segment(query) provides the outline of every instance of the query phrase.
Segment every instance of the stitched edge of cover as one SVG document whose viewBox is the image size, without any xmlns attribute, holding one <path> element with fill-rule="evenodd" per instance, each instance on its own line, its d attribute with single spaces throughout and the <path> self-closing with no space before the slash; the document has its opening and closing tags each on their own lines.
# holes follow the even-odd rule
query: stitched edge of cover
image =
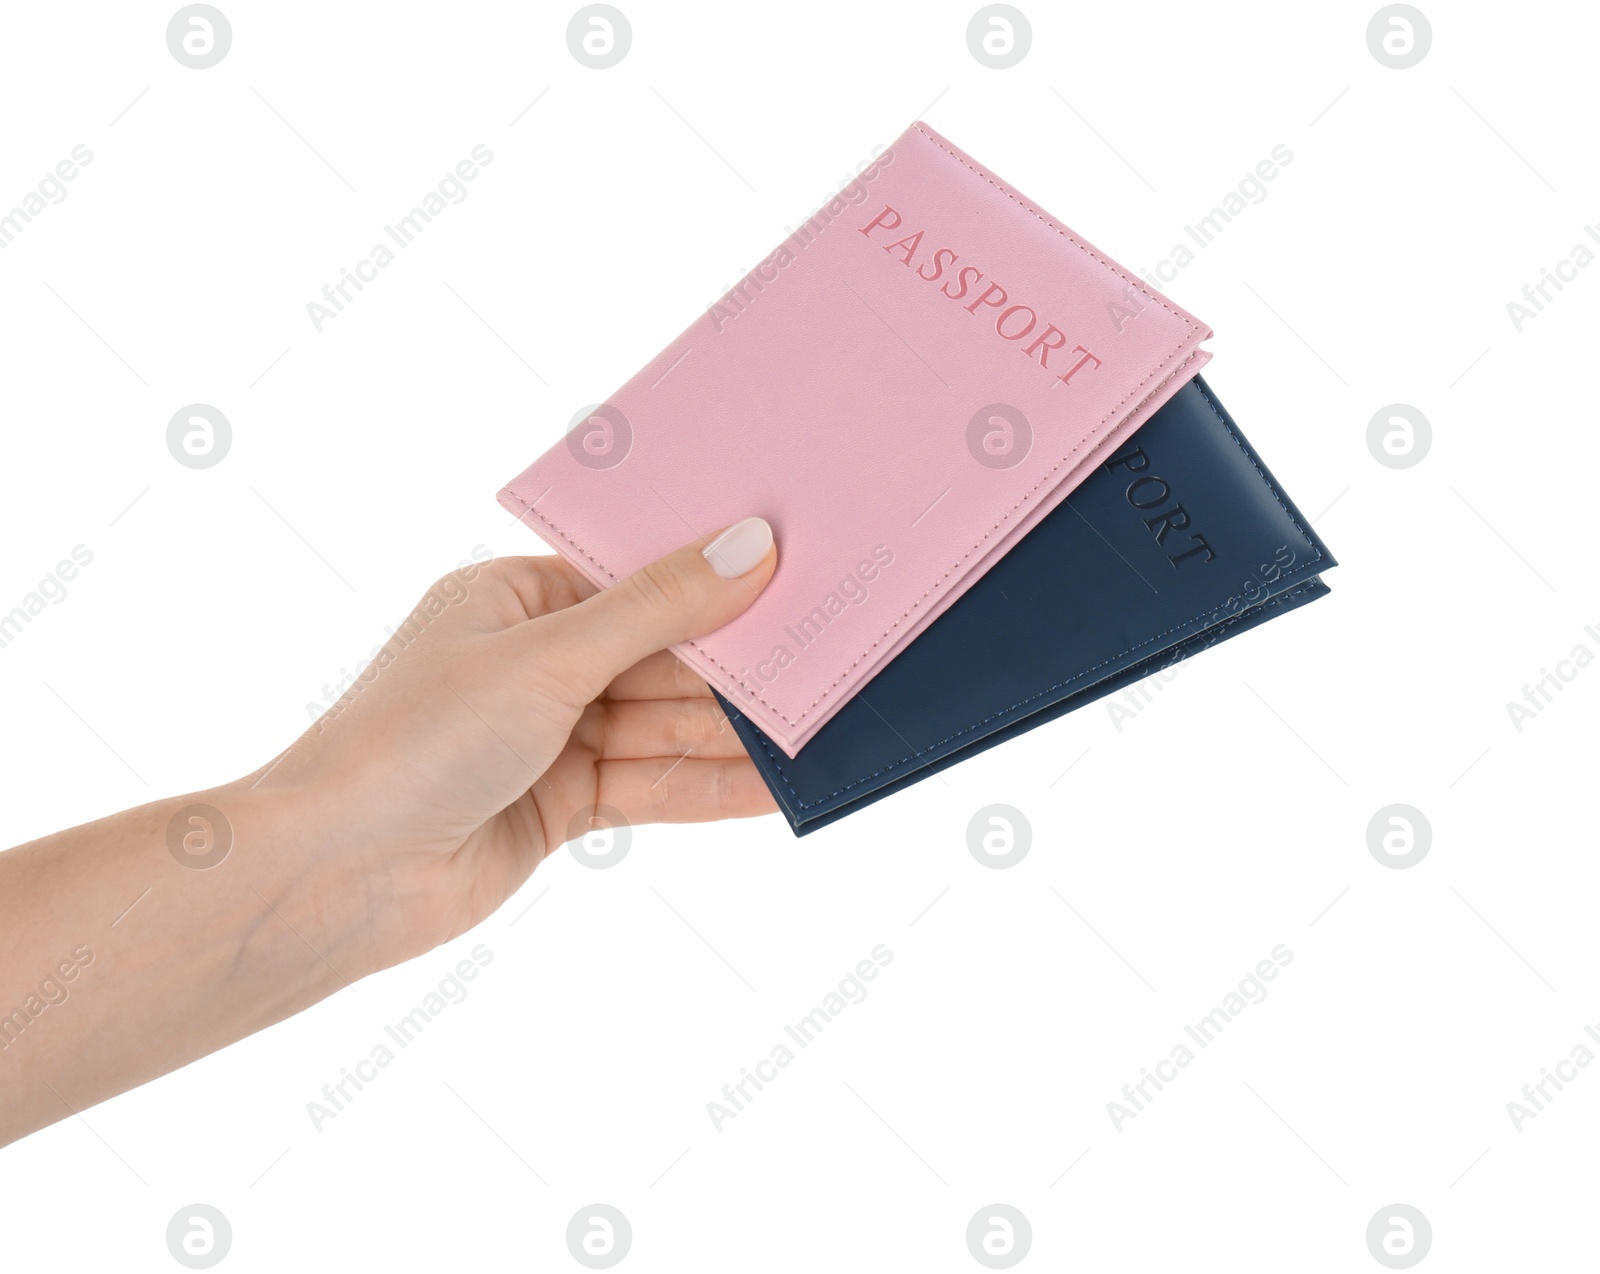
<svg viewBox="0 0 1600 1274">
<path fill-rule="evenodd" d="M 793 719 L 749 686 L 695 639 L 686 643 L 775 717 L 790 727 L 798 727 L 815 708 L 829 698 L 854 669 L 888 638 L 936 592 L 947 578 L 979 549 L 1025 505 L 1031 502 L 1038 489 L 1079 451 L 1098 436 L 1107 422 L 1114 416 L 1123 421 L 1131 413 L 1118 411 L 1128 400 L 1161 371 L 1163 365 L 1182 350 L 1185 341 L 1135 387 L 1094 429 L 1067 452 L 959 557 L 833 680 Z M 539 512 L 508 485 L 501 492 L 561 539 L 613 582 L 619 578 L 561 527 Z M 1140 406 L 1169 382 L 1180 377 L 1183 370 L 1201 354 L 1197 348 L 1140 400 Z M 1051 491 L 1060 483 L 1050 483 Z"/>
<path fill-rule="evenodd" d="M 849 791 L 943 747 L 954 740 L 1055 692 L 1148 645 L 1214 614 L 1221 606 L 1211 608 L 1166 630 L 1134 644 L 1090 667 L 953 732 L 934 744 L 858 778 L 828 794 L 809 801 L 802 800 L 783 769 L 782 761 L 763 736 L 762 747 L 772 762 L 772 767 L 795 800 L 795 809 L 802 811 L 820 806 Z M 1233 427 L 1231 421 L 1204 385 L 1196 380 L 1196 387 L 1209 407 L 1283 510 L 1285 515 L 1312 551 L 1312 557 L 1279 577 L 1287 580 L 1325 561 L 1321 546 L 1300 523 L 1276 483 L 1270 480 L 1256 457 Z M 1266 603 L 1273 603 L 1292 596 L 1306 586 L 1303 582 L 1295 588 L 1266 598 Z M 1221 621 L 1230 625 L 1248 611 Z"/>
<path fill-rule="evenodd" d="M 1127 419 L 1121 408 L 1166 367 L 1202 328 L 1108 261 L 970 161 L 957 154 L 918 122 L 911 129 L 947 156 L 993 186 L 1014 203 L 1067 240 L 1073 246 L 1129 284 L 1185 325 L 1184 337 L 1107 415 L 1044 474 L 878 636 L 793 718 L 765 698 L 695 640 L 686 643 L 756 703 L 791 729 L 798 728 L 817 707 L 832 697 L 841 683 L 935 593 L 940 591 L 945 581 L 1024 506 L 1031 502 L 1039 488 L 1100 434 L 1111 418 Z M 508 485 L 500 491 L 559 537 L 613 582 L 619 578 L 566 532 L 534 508 Z M 1144 397 L 1151 397 L 1200 353 L 1197 347 Z"/>
</svg>

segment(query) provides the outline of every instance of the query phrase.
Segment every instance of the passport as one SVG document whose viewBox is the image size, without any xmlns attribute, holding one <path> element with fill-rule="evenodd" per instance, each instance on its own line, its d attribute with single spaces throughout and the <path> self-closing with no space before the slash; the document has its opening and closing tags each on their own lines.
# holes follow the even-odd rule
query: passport
<svg viewBox="0 0 1600 1274">
<path fill-rule="evenodd" d="M 1207 385 L 1199 376 L 1186 384 L 1134 435 L 1099 463 L 1094 473 L 829 721 L 793 759 L 783 753 L 733 700 L 718 697 L 795 834 L 805 835 L 962 761 L 1328 594 L 1320 575 L 1337 563 Z"/>
<path fill-rule="evenodd" d="M 780 551 L 776 575 L 745 613 L 714 633 L 673 647 L 765 740 L 763 747 L 790 760 L 1074 491 L 1206 363 L 1209 328 L 924 124 L 918 122 L 605 401 L 580 413 L 566 435 L 500 491 L 498 500 L 601 588 L 681 545 L 754 515 L 772 524 Z M 1174 524 L 1163 547 L 1195 549 Z M 616 290 L 625 302 L 621 261 Z"/>
</svg>

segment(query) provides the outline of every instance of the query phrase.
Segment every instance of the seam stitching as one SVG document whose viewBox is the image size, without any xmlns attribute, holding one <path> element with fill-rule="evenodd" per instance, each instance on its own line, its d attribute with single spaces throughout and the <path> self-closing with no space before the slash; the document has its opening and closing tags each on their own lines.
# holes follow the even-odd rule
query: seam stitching
<svg viewBox="0 0 1600 1274">
<path fill-rule="evenodd" d="M 1186 627 L 1196 620 L 1190 620 L 1144 641 L 1064 680 L 980 719 L 960 729 L 922 750 L 860 777 L 830 793 L 810 801 L 803 801 L 782 768 L 782 760 L 772 749 L 769 742 L 763 736 L 762 745 L 779 777 L 795 800 L 797 810 L 806 810 L 824 804 L 862 784 L 894 770 L 972 731 L 1071 684 L 1136 650 Z M 1306 582 L 1260 603 L 1262 607 L 1272 606 L 1295 596 L 1310 587 Z M 1245 611 L 1222 622 L 1217 628 L 1223 631 L 1241 622 L 1252 611 Z M 1297 574 L 1315 564 L 1309 561 L 1285 575 Z M 1190 635 L 1199 636 L 1211 630 L 1202 629 Z"/>
<path fill-rule="evenodd" d="M 775 771 L 802 810 L 825 803 L 859 785 L 891 771 L 1001 716 L 1072 683 L 1142 647 L 1178 631 L 1215 613 L 1217 606 L 1188 620 L 1131 646 L 1108 659 L 958 730 L 939 742 L 859 778 L 833 792 L 809 802 L 802 801 L 783 769 L 782 761 L 763 737 L 762 743 Z M 1281 507 L 1291 523 L 1311 548 L 1312 554 L 1308 560 L 1285 573 L 1281 578 L 1290 578 L 1326 560 L 1320 546 L 1294 515 L 1278 487 L 1268 476 L 1204 384 L 1197 377 L 1194 382 L 1208 406 Z M 1294 589 L 1269 598 L 1262 604 L 1269 605 L 1294 596 L 1308 587 L 1303 583 Z M 1226 625 L 1237 623 L 1247 611 L 1221 622 Z"/>
<path fill-rule="evenodd" d="M 1096 439 L 1112 417 L 1127 417 L 1120 410 L 1175 358 L 1202 327 L 1170 307 L 1160 295 L 1151 292 L 999 183 L 994 178 L 960 156 L 917 124 L 914 131 L 955 161 L 984 180 L 1081 251 L 1182 322 L 1186 328 L 1183 339 L 1085 435 L 1011 505 L 1000 517 L 878 636 L 793 719 L 714 656 L 695 639 L 685 643 L 787 727 L 798 728 L 815 709 L 829 699 L 853 671 L 920 609 L 932 594 L 939 593 L 945 581 L 1034 498 L 1036 493 L 1078 453 Z M 559 526 L 531 506 L 508 486 L 502 492 L 615 583 L 618 577 Z M 1145 397 L 1158 391 L 1200 355 L 1196 348 Z"/>
</svg>

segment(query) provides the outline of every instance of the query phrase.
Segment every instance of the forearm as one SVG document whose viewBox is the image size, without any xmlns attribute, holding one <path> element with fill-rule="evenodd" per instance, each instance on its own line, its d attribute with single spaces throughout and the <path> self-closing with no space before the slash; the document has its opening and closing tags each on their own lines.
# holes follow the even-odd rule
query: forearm
<svg viewBox="0 0 1600 1274">
<path fill-rule="evenodd" d="M 320 820 L 312 801 L 291 792 L 256 793 L 242 782 L 125 811 L 0 854 L 0 1145 L 140 1084 L 297 1012 L 371 970 L 361 917 L 368 903 L 354 873 L 341 868 L 333 855 L 307 851 Z M 213 827 L 178 818 L 179 852 L 169 849 L 169 824 L 193 804 L 221 810 L 226 825 Z M 231 845 L 220 863 L 204 866 L 226 832 L 231 827 Z"/>
<path fill-rule="evenodd" d="M 301 1010 L 365 975 L 419 955 L 471 929 L 512 895 L 567 831 L 598 813 L 628 821 L 695 821 L 772 812 L 774 800 L 705 686 L 666 651 L 673 643 L 720 628 L 751 603 L 778 565 L 770 526 L 747 518 L 704 547 L 695 541 L 603 591 L 556 558 L 506 558 L 444 576 L 335 707 L 275 762 L 233 784 L 149 804 L 0 854 L 0 1145 L 170 1071 Z M 210 819 L 189 820 L 194 805 L 214 807 Z"/>
</svg>

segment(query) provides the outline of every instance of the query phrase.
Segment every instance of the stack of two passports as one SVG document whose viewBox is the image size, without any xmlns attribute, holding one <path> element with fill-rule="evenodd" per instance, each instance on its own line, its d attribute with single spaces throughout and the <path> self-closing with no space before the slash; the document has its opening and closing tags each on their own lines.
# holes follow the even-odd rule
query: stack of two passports
<svg viewBox="0 0 1600 1274">
<path fill-rule="evenodd" d="M 950 766 L 1327 593 L 1319 574 L 1335 562 L 1201 376 L 1210 329 L 919 122 L 606 402 L 583 414 L 565 438 L 501 491 L 499 500 L 602 588 L 687 541 L 756 515 L 773 524 L 781 564 L 762 595 L 732 624 L 674 651 L 709 682 L 796 834 L 804 835 Z"/>
</svg>

